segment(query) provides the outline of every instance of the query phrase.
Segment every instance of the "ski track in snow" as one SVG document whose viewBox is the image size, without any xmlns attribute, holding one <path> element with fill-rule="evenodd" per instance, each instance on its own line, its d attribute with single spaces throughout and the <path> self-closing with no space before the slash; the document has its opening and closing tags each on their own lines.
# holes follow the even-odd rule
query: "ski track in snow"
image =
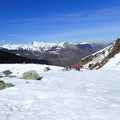
<svg viewBox="0 0 120 120">
<path fill-rule="evenodd" d="M 52 70 L 48 72 L 44 72 L 43 70 L 47 65 L 36 65 L 32 64 L 24 65 L 5 65 L 1 64 L 0 67 L 0 71 L 4 70 L 8 68 L 12 70 L 14 74 L 18 74 L 20 77 L 24 70 L 35 68 L 43 78 L 41 81 L 28 80 L 24 80 L 19 78 L 0 78 L 6 82 L 12 82 L 16 86 L 9 88 L 0 91 L 0 120 L 119 120 L 120 118 L 120 80 L 118 68 L 117 70 L 94 70 L 90 71 L 90 70 L 77 71 L 71 70 L 73 71 L 61 71 L 62 68 L 50 66 Z"/>
</svg>

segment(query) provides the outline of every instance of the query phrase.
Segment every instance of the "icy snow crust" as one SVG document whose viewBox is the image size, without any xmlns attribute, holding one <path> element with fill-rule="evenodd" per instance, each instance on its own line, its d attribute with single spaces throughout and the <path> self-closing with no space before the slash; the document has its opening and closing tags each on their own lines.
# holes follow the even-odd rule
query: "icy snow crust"
<svg viewBox="0 0 120 120">
<path fill-rule="evenodd" d="M 73 70 L 64 72 L 61 67 L 49 66 L 52 70 L 48 72 L 43 72 L 46 65 L 24 64 L 15 64 L 11 65 L 1 64 L 0 67 L 0 71 L 4 70 L 9 69 L 16 75 L 21 76 L 23 72 L 27 70 L 36 69 L 37 71 L 43 78 L 41 81 L 28 80 L 28 84 L 27 81 L 19 78 L 0 78 L 6 82 L 12 82 L 16 86 L 6 89 L 0 91 L 0 120 L 119 120 L 120 118 L 120 80 L 119 73 L 118 68 L 113 70 L 109 69 L 105 70 L 87 70 L 77 71 Z M 119 64 L 119 69 L 120 70 Z"/>
</svg>

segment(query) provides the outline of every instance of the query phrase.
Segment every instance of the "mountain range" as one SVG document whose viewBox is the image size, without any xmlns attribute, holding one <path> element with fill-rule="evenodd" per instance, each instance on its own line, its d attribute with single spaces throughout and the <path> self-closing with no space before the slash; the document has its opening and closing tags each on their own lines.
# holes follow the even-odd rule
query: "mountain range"
<svg viewBox="0 0 120 120">
<path fill-rule="evenodd" d="M 103 48 L 104 48 L 105 45 L 101 44 L 92 43 L 88 42 L 81 43 L 69 42 L 45 42 L 39 42 L 33 41 L 32 43 L 28 44 L 10 44 L 2 45 L 1 48 L 2 49 L 7 52 L 15 54 L 18 56 L 20 56 L 25 57 L 30 59 L 45 60 L 49 62 L 49 64 L 53 65 L 62 66 L 69 66 L 74 64 L 78 62 L 83 58 Z"/>
</svg>

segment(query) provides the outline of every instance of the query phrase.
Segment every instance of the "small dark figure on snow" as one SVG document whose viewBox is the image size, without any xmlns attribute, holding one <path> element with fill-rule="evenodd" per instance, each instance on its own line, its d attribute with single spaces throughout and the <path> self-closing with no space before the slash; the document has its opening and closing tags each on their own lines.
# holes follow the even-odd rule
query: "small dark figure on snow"
<svg viewBox="0 0 120 120">
<path fill-rule="evenodd" d="M 75 67 L 76 70 L 80 71 L 80 64 L 76 64 Z"/>
</svg>

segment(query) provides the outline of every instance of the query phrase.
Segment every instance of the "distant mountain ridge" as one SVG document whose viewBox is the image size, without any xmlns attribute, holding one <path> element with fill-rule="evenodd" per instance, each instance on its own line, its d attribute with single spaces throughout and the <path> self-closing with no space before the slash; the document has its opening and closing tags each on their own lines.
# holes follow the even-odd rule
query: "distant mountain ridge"
<svg viewBox="0 0 120 120">
<path fill-rule="evenodd" d="M 9 44 L 3 45 L 0 47 L 10 50 L 22 50 L 20 49 L 25 50 L 38 51 L 42 51 L 40 52 L 47 50 L 52 49 L 50 48 L 56 47 L 56 49 L 59 49 L 64 47 L 64 43 L 66 42 L 50 42 L 52 43 L 46 42 L 39 42 L 33 41 L 32 43 L 28 44 Z"/>
<path fill-rule="evenodd" d="M 38 51 L 42 51 L 40 52 L 49 50 L 53 48 L 55 48 L 57 50 L 58 48 L 58 50 L 66 47 L 66 45 L 69 46 L 67 45 L 72 46 L 84 46 L 89 45 L 94 46 L 95 44 L 96 43 L 84 42 L 80 43 L 70 42 L 39 42 L 33 41 L 32 43 L 28 44 L 7 44 L 0 46 L 3 48 L 10 50 L 21 50 L 19 49 L 25 50 Z"/>
<path fill-rule="evenodd" d="M 97 44 L 88 42 L 81 43 L 69 42 L 38 42 L 34 41 L 30 44 L 17 44 L 19 45 L 14 44 L 10 44 L 2 45 L 1 47 L 10 51 L 10 52 L 20 56 L 26 57 L 32 59 L 39 59 L 39 60 L 43 59 L 47 61 L 49 61 L 49 63 L 53 65 L 64 66 L 68 66 L 73 64 L 77 62 L 83 58 L 84 57 L 101 49 L 105 46 L 101 44 Z"/>
</svg>

